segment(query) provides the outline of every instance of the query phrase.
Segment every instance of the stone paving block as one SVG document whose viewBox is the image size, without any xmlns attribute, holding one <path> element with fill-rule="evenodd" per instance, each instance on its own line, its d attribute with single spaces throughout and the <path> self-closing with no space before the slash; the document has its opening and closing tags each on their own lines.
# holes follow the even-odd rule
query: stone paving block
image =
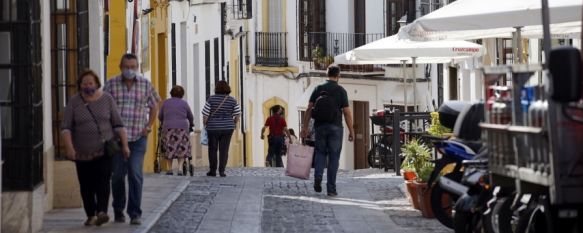
<svg viewBox="0 0 583 233">
<path fill-rule="evenodd" d="M 200 232 L 204 232 L 223 233 L 229 233 L 231 230 L 231 223 L 232 222 L 228 221 L 204 220 L 206 221 L 203 221 L 198 230 Z"/>
</svg>

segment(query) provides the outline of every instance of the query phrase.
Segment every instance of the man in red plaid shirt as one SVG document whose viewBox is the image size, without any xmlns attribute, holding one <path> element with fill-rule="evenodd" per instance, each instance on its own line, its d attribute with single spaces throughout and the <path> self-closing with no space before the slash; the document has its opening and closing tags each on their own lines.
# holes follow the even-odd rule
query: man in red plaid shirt
<svg viewBox="0 0 583 233">
<path fill-rule="evenodd" d="M 125 222 L 125 217 L 123 211 L 126 205 L 125 182 L 125 176 L 128 176 L 128 189 L 127 213 L 131 219 L 130 223 L 136 225 L 141 224 L 141 201 L 143 181 L 143 163 L 147 145 L 147 137 L 150 132 L 158 111 L 158 105 L 160 98 L 150 82 L 138 74 L 138 60 L 136 56 L 132 54 L 124 54 L 120 63 L 121 74 L 108 80 L 104 86 L 104 90 L 112 95 L 116 101 L 117 106 L 127 132 L 130 150 L 130 157 L 126 160 L 120 155 L 114 156 L 113 161 L 112 190 L 114 214 L 116 222 Z"/>
</svg>

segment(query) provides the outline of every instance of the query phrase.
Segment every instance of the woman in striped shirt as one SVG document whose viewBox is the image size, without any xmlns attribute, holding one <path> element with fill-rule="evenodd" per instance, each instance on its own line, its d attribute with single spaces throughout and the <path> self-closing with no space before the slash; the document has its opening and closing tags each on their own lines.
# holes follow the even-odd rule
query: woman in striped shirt
<svg viewBox="0 0 583 233">
<path fill-rule="evenodd" d="M 225 81 L 220 81 L 216 84 L 215 91 L 215 95 L 210 96 L 207 101 L 202 112 L 204 126 L 208 133 L 208 145 L 209 165 L 210 169 L 206 176 L 216 176 L 217 164 L 217 149 L 219 153 L 219 160 L 218 169 L 221 177 L 226 177 L 225 170 L 228 159 L 228 152 L 232 134 L 241 114 L 240 106 L 234 98 L 230 96 L 231 90 L 227 82 Z"/>
</svg>

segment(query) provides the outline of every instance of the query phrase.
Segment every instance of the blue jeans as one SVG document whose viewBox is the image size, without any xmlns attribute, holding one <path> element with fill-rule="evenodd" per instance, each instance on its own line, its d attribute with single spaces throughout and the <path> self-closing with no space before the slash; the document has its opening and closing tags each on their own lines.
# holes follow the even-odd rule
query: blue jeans
<svg viewBox="0 0 583 233">
<path fill-rule="evenodd" d="M 113 161 L 112 190 L 113 201 L 112 205 L 115 212 L 122 213 L 126 205 L 125 182 L 126 173 L 128 178 L 128 191 L 127 214 L 132 218 L 140 218 L 142 213 L 141 204 L 143 181 L 143 163 L 147 145 L 147 137 L 142 137 L 139 139 L 129 143 L 130 155 L 129 159 L 125 161 L 122 154 L 114 156 Z"/>
<path fill-rule="evenodd" d="M 323 175 L 323 171 L 328 160 L 327 179 L 327 192 L 336 192 L 336 177 L 339 165 L 339 160 L 342 147 L 343 133 L 343 128 L 333 124 L 324 124 L 316 128 L 315 153 L 315 179 L 322 179 Z"/>
<path fill-rule="evenodd" d="M 284 144 L 284 137 L 282 136 L 270 136 L 268 140 L 269 147 L 268 148 L 268 154 L 266 159 L 270 165 L 271 166 L 279 167 L 283 167 L 282 153 L 282 149 Z M 275 158 L 275 162 L 274 164 L 274 160 Z"/>
</svg>

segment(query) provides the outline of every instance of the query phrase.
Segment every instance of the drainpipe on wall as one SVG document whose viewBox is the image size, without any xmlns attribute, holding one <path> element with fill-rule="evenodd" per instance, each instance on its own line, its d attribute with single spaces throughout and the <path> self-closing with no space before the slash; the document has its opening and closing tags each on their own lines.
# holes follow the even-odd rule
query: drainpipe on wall
<svg viewBox="0 0 583 233">
<path fill-rule="evenodd" d="M 240 57 L 239 62 L 240 94 L 240 99 L 241 101 L 240 106 L 242 111 L 241 118 L 241 132 L 243 136 L 243 167 L 247 167 L 247 155 L 246 151 L 247 147 L 246 133 L 245 114 L 246 113 L 245 109 L 244 86 L 243 59 L 240 58 L 244 57 L 243 55 L 243 36 L 239 37 L 239 51 Z M 239 30 L 242 31 L 242 28 Z"/>
<path fill-rule="evenodd" d="M 0 138 L 0 182 L 2 179 L 2 169 L 3 165 L 2 148 L 2 141 Z M 2 223 L 2 189 L 2 185 L 0 185 L 0 223 Z M 0 127 L 0 135 L 2 135 L 2 127 Z M 1 120 L 1 116 L 0 119 L 0 126 L 2 125 Z M 1 115 L 1 108 L 0 110 L 0 117 Z M 0 233 L 1 231 L 1 226 L 0 228 Z"/>
<path fill-rule="evenodd" d="M 104 35 L 104 75 L 107 75 L 107 64 L 109 52 L 109 0 L 104 0 L 104 16 L 105 14 L 104 21 L 104 25 L 103 29 Z"/>
</svg>

